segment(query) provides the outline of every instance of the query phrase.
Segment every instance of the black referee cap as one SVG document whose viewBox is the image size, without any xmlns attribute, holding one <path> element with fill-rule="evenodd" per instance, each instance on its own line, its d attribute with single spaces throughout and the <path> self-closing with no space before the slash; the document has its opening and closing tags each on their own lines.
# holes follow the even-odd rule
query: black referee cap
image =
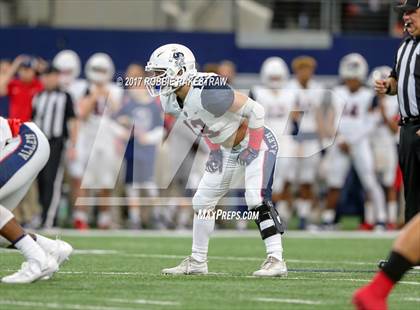
<svg viewBox="0 0 420 310">
<path fill-rule="evenodd" d="M 413 11 L 420 7 L 420 0 L 405 0 L 401 2 L 401 4 L 396 6 L 396 10 L 400 12 L 406 12 Z"/>
</svg>

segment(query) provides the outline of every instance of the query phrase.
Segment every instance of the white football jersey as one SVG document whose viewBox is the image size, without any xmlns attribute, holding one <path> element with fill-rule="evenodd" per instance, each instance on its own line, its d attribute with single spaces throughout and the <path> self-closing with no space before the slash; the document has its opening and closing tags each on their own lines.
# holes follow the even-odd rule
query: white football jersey
<svg viewBox="0 0 420 310">
<path fill-rule="evenodd" d="M 371 127 L 374 120 L 369 111 L 372 106 L 374 95 L 373 90 L 363 86 L 360 89 L 353 93 L 345 86 L 338 86 L 333 88 L 332 103 L 337 113 L 343 111 L 340 118 L 338 113 L 336 119 L 336 124 L 338 127 L 338 133 L 344 137 L 347 141 L 351 141 L 365 132 L 367 127 Z"/>
<path fill-rule="evenodd" d="M 233 90 L 227 85 L 224 87 L 211 86 L 219 83 L 218 81 L 224 81 L 221 77 L 211 73 L 199 73 L 190 88 L 184 102 L 179 103 L 175 93 L 160 96 L 161 103 L 165 113 L 171 114 L 178 116 L 178 120 L 183 122 L 187 126 L 197 135 L 207 136 L 212 143 L 219 144 L 225 141 L 236 132 L 243 118 L 238 113 L 230 112 L 229 109 L 233 102 L 234 94 Z M 216 81 L 212 85 L 211 80 Z"/>
<path fill-rule="evenodd" d="M 321 105 L 325 93 L 322 85 L 314 80 L 310 80 L 308 83 L 307 88 L 303 88 L 297 79 L 292 79 L 285 88 L 296 91 L 296 98 L 293 109 L 294 110 L 305 112 L 299 126 L 299 133 L 315 133 L 318 131 L 318 127 L 316 117 L 316 112 Z"/>
<path fill-rule="evenodd" d="M 78 104 L 80 100 L 86 93 L 89 86 L 88 81 L 83 79 L 78 79 L 74 81 L 64 90 L 69 93 L 72 98 L 73 102 L 73 107 L 76 113 L 77 115 L 79 111 L 79 106 Z"/>
<path fill-rule="evenodd" d="M 285 89 L 275 89 L 277 90 L 270 89 L 264 86 L 255 86 L 251 92 L 251 97 L 252 97 L 265 108 L 265 123 L 275 134 L 278 139 L 282 136 L 287 136 L 291 134 L 291 128 L 287 128 L 289 116 L 297 99 L 295 90 Z"/>
<path fill-rule="evenodd" d="M 389 146 L 393 146 L 396 144 L 398 135 L 392 132 L 390 128 L 386 125 L 382 119 L 382 116 L 380 116 L 380 122 L 377 128 L 372 135 L 372 141 L 377 144 L 385 145 Z M 383 104 L 385 105 L 385 113 L 388 119 L 395 119 L 398 117 L 399 113 L 398 99 L 397 96 L 385 96 L 383 100 Z M 378 110 L 377 113 L 381 113 Z"/>
</svg>

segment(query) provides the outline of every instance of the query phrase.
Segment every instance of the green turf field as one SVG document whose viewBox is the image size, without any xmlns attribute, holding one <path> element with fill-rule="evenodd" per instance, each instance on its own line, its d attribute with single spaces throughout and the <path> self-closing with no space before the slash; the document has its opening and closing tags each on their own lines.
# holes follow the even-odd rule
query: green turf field
<svg viewBox="0 0 420 310">
<path fill-rule="evenodd" d="M 285 257 L 288 262 L 289 274 L 288 278 L 272 278 L 268 279 L 254 278 L 249 276 L 264 260 L 264 248 L 255 231 L 255 238 L 248 234 L 244 237 L 216 237 L 211 240 L 209 258 L 209 271 L 213 274 L 205 276 L 163 276 L 159 274 L 162 268 L 175 265 L 190 252 L 191 242 L 190 237 L 150 236 L 138 237 L 76 236 L 62 238 L 73 244 L 77 251 L 70 261 L 64 265 L 52 280 L 39 282 L 29 285 L 13 286 L 0 284 L 0 309 L 66 309 L 85 310 L 172 309 L 352 309 L 349 302 L 352 292 L 373 276 L 378 259 L 385 257 L 392 243 L 392 239 L 342 237 L 342 238 L 315 237 L 308 235 L 294 236 L 290 234 L 284 238 Z M 390 300 L 390 309 L 420 309 L 420 272 L 413 272 L 407 275 L 394 291 Z M 1 251 L 0 256 L 0 277 L 17 269 L 22 261 L 15 251 Z"/>
</svg>

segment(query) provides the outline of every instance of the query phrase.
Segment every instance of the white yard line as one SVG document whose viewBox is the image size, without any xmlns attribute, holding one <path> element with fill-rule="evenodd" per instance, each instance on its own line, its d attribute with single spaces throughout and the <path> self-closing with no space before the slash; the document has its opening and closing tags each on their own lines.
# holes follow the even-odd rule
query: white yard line
<svg viewBox="0 0 420 310">
<path fill-rule="evenodd" d="M 136 310 L 139 308 L 127 308 L 115 307 L 101 306 L 87 305 L 75 304 L 53 303 L 31 302 L 27 301 L 5 300 L 0 300 L 0 305 L 4 305 L 22 307 L 26 307 L 30 308 L 35 307 L 46 309 L 57 309 L 80 310 Z"/>
<path fill-rule="evenodd" d="M 40 230 L 39 233 L 50 235 L 85 237 L 103 237 L 146 238 L 162 237 L 173 238 L 191 238 L 192 234 L 192 230 L 105 230 L 97 230 L 79 231 L 72 229 L 50 229 L 46 230 Z M 284 238 L 313 239 L 389 239 L 393 239 L 398 235 L 398 231 L 386 232 L 379 232 L 341 231 L 321 231 L 317 232 L 297 231 L 286 231 Z M 254 238 L 259 239 L 259 234 L 257 229 L 253 230 L 249 229 L 244 231 L 232 230 L 217 230 L 212 234 L 212 238 Z"/>
<path fill-rule="evenodd" d="M 155 300 L 137 299 L 133 300 L 119 299 L 108 299 L 109 301 L 114 302 L 121 303 L 140 304 L 158 305 L 163 306 L 177 306 L 181 304 L 179 302 L 171 301 L 161 301 Z"/>
<path fill-rule="evenodd" d="M 156 254 L 126 253 L 121 251 L 101 249 L 76 249 L 73 254 L 86 255 L 114 255 L 128 257 L 148 258 L 169 259 L 182 259 L 186 257 L 182 255 Z M 291 259 L 286 259 L 286 263 L 307 264 L 316 264 L 337 265 L 337 263 L 346 265 L 363 266 L 376 266 L 377 262 L 368 262 L 346 261 L 313 260 Z M 209 260 L 217 260 L 238 261 L 242 261 L 263 262 L 264 257 L 223 256 L 209 256 Z M 0 248 L 0 253 L 10 254 L 14 254 L 17 252 L 15 250 L 5 249 Z"/>
<path fill-rule="evenodd" d="M 406 298 L 403 300 L 407 301 L 420 302 L 420 298 L 408 297 L 410 298 Z"/>
<path fill-rule="evenodd" d="M 320 301 L 307 300 L 297 299 L 276 298 L 269 298 L 260 297 L 252 299 L 252 301 L 266 302 L 277 303 L 298 304 L 309 305 L 320 305 L 324 303 Z"/>
</svg>

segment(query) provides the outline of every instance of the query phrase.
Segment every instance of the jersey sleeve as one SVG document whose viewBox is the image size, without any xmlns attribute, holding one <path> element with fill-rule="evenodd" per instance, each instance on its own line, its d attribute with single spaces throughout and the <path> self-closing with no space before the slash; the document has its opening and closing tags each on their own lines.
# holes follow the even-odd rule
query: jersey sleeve
<svg viewBox="0 0 420 310">
<path fill-rule="evenodd" d="M 216 76 L 209 79 L 204 83 L 201 94 L 201 101 L 203 108 L 212 114 L 216 117 L 219 117 L 226 113 L 232 105 L 234 100 L 234 92 L 232 88 L 224 81 L 222 77 Z"/>
</svg>

